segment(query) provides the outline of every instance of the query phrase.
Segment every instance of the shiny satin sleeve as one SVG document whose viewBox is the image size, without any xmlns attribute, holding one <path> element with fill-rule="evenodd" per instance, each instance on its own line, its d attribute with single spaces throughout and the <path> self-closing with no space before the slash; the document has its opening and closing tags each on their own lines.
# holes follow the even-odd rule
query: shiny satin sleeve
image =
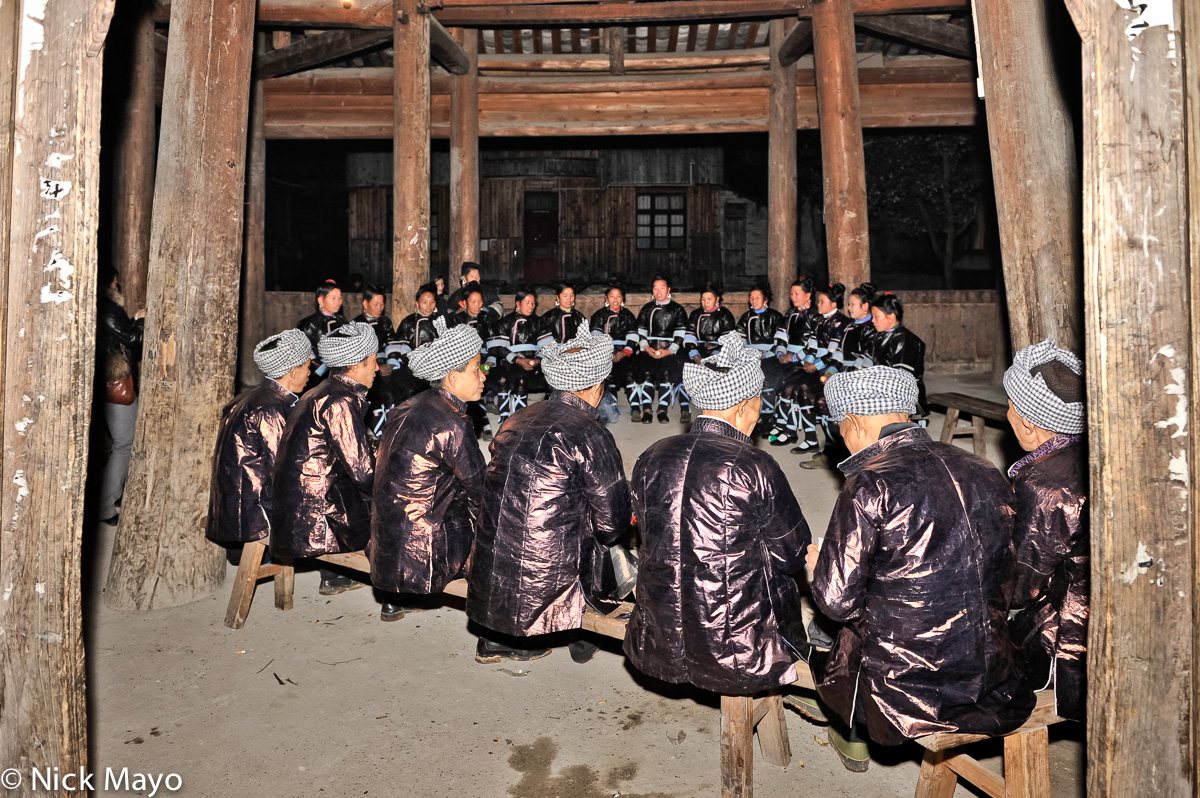
<svg viewBox="0 0 1200 798">
<path fill-rule="evenodd" d="M 603 436 L 596 446 L 584 447 L 581 451 L 581 471 L 588 502 L 592 512 L 593 530 L 596 538 L 605 545 L 611 545 L 627 530 L 632 514 L 632 507 L 628 482 L 625 476 L 620 453 L 610 432 L 606 429 L 600 429 L 597 436 Z"/>
<path fill-rule="evenodd" d="M 445 461 L 450 463 L 453 473 L 461 485 L 467 501 L 476 510 L 482 505 L 486 464 L 476 441 L 469 421 L 463 434 L 454 437 L 451 443 L 452 450 L 446 453 Z"/>
<path fill-rule="evenodd" d="M 777 464 L 772 460 L 763 481 L 761 496 L 765 497 L 765 518 L 760 527 L 763 540 L 776 571 L 787 574 L 794 574 L 802 571 L 807 547 L 812 541 L 811 530 L 784 474 Z"/>
<path fill-rule="evenodd" d="M 360 408 L 351 406 L 346 412 L 330 412 L 328 422 L 335 455 L 344 468 L 347 474 L 366 495 L 371 496 L 374 474 L 374 462 L 372 446 L 368 439 Z"/>
<path fill-rule="evenodd" d="M 818 560 L 812 587 L 813 599 L 822 613 L 833 620 L 844 623 L 856 620 L 861 616 L 866 602 L 866 585 L 869 577 L 871 557 L 877 544 L 881 505 L 883 500 L 882 492 L 870 472 L 863 472 L 851 478 L 837 500 Z"/>
<path fill-rule="evenodd" d="M 1011 603 L 1020 607 L 1036 599 L 1045 588 L 1054 572 L 1068 556 L 1072 530 L 1080 525 L 1079 508 L 1067 491 L 1044 486 L 1036 487 L 1020 479 L 1015 486 L 1016 514 L 1014 546 L 1017 580 Z"/>
</svg>

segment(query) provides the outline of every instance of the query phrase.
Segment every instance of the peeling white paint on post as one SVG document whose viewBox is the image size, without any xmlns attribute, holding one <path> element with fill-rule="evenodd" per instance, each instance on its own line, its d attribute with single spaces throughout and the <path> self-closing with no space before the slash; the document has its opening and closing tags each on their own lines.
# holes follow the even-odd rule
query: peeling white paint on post
<svg viewBox="0 0 1200 798">
<path fill-rule="evenodd" d="M 1174 9 L 1173 0 L 1114 0 L 1119 7 L 1138 14 L 1124 32 L 1131 42 L 1151 27 L 1167 27 L 1168 50 L 1167 57 L 1172 60 L 1177 59 L 1177 49 L 1176 32 L 1174 24 Z M 1135 62 L 1140 51 L 1133 47 Z"/>
<path fill-rule="evenodd" d="M 1139 541 L 1133 564 L 1123 564 L 1118 578 L 1125 584 L 1130 585 L 1136 581 L 1138 576 L 1146 574 L 1154 564 L 1154 558 L 1150 556 L 1146 544 Z"/>
<path fill-rule="evenodd" d="M 44 42 L 44 28 L 43 24 L 47 0 L 26 0 L 21 15 L 20 56 L 17 81 L 18 89 L 17 101 L 15 107 L 18 119 L 24 116 L 24 93 L 26 84 L 25 75 L 34 51 L 40 51 Z M 15 137 L 15 146 L 19 148 L 20 137 Z"/>
</svg>

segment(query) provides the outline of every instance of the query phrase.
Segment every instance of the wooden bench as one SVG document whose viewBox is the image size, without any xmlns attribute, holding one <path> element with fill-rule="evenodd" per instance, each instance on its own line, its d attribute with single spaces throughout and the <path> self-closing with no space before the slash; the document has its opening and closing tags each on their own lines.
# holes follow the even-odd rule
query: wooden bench
<svg viewBox="0 0 1200 798">
<path fill-rule="evenodd" d="M 984 419 L 1002 422 L 1007 422 L 1008 405 L 964 394 L 952 393 L 929 394 L 926 404 L 946 407 L 946 414 L 940 437 L 941 442 L 950 443 L 955 436 L 972 436 L 974 453 L 981 457 L 986 457 L 986 443 L 984 437 Z M 966 414 L 972 416 L 971 424 L 963 426 L 958 425 L 960 414 Z"/>
<path fill-rule="evenodd" d="M 1024 725 L 1004 736 L 1003 777 L 998 777 L 960 749 L 965 746 L 993 738 L 987 735 L 947 733 L 918 738 L 916 742 L 926 748 L 915 794 L 916 798 L 951 798 L 954 794 L 957 781 L 960 777 L 993 798 L 1051 798 L 1048 741 L 1048 726 L 1064 720 L 1055 715 L 1054 691 L 1048 690 L 1038 694 L 1034 711 Z"/>
<path fill-rule="evenodd" d="M 784 767 L 790 764 L 791 756 L 784 706 L 779 692 L 775 691 L 761 697 L 745 696 L 721 696 L 721 798 L 753 798 L 753 737 L 757 730 L 761 755 L 767 762 Z M 224 622 L 229 628 L 238 629 L 244 626 L 258 579 L 274 577 L 276 607 L 285 610 L 293 609 L 294 570 L 290 564 L 261 564 L 266 548 L 262 541 L 245 543 Z M 625 602 L 609 614 L 601 614 L 586 606 L 580 628 L 623 641 L 633 603 Z M 320 555 L 316 559 L 366 574 L 370 573 L 369 561 L 363 552 Z M 448 583 L 443 593 L 466 599 L 467 580 L 459 579 Z M 808 668 L 797 668 L 800 676 L 797 686 L 815 689 Z"/>
</svg>

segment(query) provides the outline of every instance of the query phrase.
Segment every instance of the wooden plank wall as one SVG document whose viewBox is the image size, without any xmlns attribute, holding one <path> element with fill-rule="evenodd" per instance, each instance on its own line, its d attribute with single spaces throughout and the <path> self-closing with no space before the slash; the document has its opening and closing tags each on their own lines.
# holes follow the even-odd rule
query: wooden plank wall
<svg viewBox="0 0 1200 798">
<path fill-rule="evenodd" d="M 997 291 L 914 291 L 899 293 L 905 304 L 906 325 L 927 343 L 926 370 L 944 373 L 986 373 L 1008 364 L 1007 331 L 1003 324 Z M 272 334 L 293 325 L 316 308 L 311 292 L 267 292 L 265 315 L 265 334 Z M 578 296 L 577 307 L 588 317 L 604 303 L 601 293 L 588 293 Z M 745 294 L 738 291 L 726 297 L 725 305 L 737 318 L 749 307 Z M 361 312 L 360 295 L 346 293 L 343 311 L 349 319 Z M 635 312 L 652 298 L 648 292 L 630 292 L 627 297 L 627 306 Z M 700 305 L 697 292 L 678 292 L 673 296 L 690 311 Z M 544 312 L 553 307 L 553 295 L 539 294 L 539 312 Z M 501 297 L 506 307 L 511 309 L 514 297 L 506 295 Z"/>
</svg>

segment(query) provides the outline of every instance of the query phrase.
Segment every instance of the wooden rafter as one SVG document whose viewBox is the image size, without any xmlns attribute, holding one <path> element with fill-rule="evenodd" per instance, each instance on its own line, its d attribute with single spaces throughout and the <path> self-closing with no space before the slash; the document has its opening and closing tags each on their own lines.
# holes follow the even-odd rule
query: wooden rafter
<svg viewBox="0 0 1200 798">
<path fill-rule="evenodd" d="M 782 66 L 787 66 L 794 63 L 812 47 L 813 41 L 813 28 L 811 20 L 800 20 L 787 35 L 779 50 L 779 58 Z"/>
<path fill-rule="evenodd" d="M 307 37 L 285 47 L 265 52 L 256 58 L 256 75 L 261 79 L 267 79 L 303 71 L 349 58 L 374 48 L 390 45 L 392 38 L 390 31 L 370 30 L 333 30 Z"/>
<path fill-rule="evenodd" d="M 856 18 L 856 27 L 890 38 L 913 44 L 923 49 L 971 59 L 975 54 L 969 29 L 952 23 L 920 15 L 903 15 L 866 16 Z"/>
</svg>

